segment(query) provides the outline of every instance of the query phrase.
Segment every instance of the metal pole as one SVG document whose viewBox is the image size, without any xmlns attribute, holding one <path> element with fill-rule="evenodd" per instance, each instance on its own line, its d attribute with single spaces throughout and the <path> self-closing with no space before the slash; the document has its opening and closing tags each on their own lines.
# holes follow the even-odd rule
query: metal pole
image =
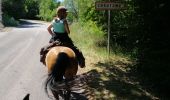
<svg viewBox="0 0 170 100">
<path fill-rule="evenodd" d="M 107 46 L 108 51 L 108 55 L 110 55 L 110 10 L 108 10 L 108 46 L 107 44 L 108 48 Z"/>
</svg>

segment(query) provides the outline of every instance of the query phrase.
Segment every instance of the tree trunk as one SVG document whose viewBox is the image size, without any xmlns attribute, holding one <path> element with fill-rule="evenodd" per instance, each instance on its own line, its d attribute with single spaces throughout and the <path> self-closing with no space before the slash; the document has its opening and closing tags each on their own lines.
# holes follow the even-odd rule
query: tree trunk
<svg viewBox="0 0 170 100">
<path fill-rule="evenodd" d="M 1 7 L 2 9 L 1 5 L 2 7 L 1 3 L 2 5 L 2 0 L 0 0 L 0 29 L 4 27 L 2 23 L 2 12 Z"/>
</svg>

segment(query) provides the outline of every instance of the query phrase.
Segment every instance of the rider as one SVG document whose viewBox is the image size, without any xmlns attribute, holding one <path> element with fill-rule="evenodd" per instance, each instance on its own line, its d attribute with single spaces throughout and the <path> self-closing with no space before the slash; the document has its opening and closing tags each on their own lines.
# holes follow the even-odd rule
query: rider
<svg viewBox="0 0 170 100">
<path fill-rule="evenodd" d="M 77 57 L 79 65 L 81 66 L 79 67 L 85 67 L 85 58 L 83 56 L 82 52 L 79 50 L 78 50 L 76 46 L 75 47 L 71 39 L 68 35 L 70 34 L 70 32 L 66 18 L 67 16 L 67 9 L 63 6 L 59 6 L 57 9 L 57 17 L 55 17 L 50 25 L 49 25 L 47 29 L 48 31 L 52 36 L 52 37 L 49 42 L 50 44 L 47 46 L 43 48 L 42 48 L 40 53 L 41 57 L 40 61 L 44 63 L 45 56 L 47 52 L 47 50 L 51 47 L 55 46 L 55 42 L 56 43 L 60 42 L 64 44 L 64 46 L 66 46 L 72 49 L 75 53 Z"/>
</svg>

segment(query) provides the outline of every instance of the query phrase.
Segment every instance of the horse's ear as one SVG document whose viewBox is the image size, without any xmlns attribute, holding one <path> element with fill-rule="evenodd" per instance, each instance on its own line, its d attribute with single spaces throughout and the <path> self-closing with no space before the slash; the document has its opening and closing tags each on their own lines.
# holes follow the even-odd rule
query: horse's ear
<svg viewBox="0 0 170 100">
<path fill-rule="evenodd" d="M 30 94 L 28 93 L 24 98 L 23 100 L 29 100 L 29 98 Z"/>
</svg>

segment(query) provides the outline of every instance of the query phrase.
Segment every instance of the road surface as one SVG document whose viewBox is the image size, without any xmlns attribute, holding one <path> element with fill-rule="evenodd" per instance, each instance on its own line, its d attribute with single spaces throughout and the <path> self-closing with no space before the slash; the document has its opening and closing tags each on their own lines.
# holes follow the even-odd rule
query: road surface
<svg viewBox="0 0 170 100">
<path fill-rule="evenodd" d="M 0 32 L 0 100 L 22 100 L 26 94 L 30 93 L 30 100 L 49 100 L 44 91 L 44 82 L 47 74 L 47 70 L 45 66 L 39 62 L 39 52 L 41 47 L 47 44 L 50 38 L 50 36 L 47 31 L 47 23 L 43 23 L 39 21 L 35 21 L 27 20 L 28 21 L 24 24 L 9 31 L 4 32 Z"/>
</svg>

